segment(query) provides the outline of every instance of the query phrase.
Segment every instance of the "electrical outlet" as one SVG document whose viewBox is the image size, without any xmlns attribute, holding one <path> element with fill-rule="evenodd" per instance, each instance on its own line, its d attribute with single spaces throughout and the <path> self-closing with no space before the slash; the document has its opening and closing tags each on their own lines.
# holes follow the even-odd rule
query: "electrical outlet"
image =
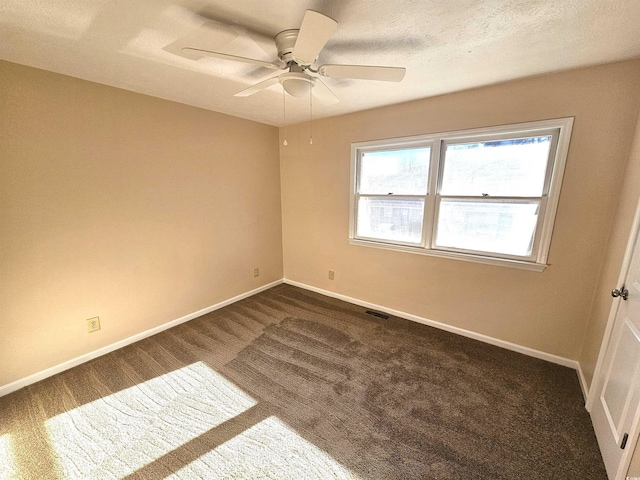
<svg viewBox="0 0 640 480">
<path fill-rule="evenodd" d="M 258 277 L 259 275 L 259 268 L 255 267 L 253 271 L 253 275 L 254 277 Z"/>
<path fill-rule="evenodd" d="M 335 272 L 333 270 L 329 270 L 328 275 L 329 280 L 334 280 Z"/>
<path fill-rule="evenodd" d="M 101 329 L 99 317 L 94 317 L 86 320 L 88 329 L 88 333 L 96 332 L 97 331 Z"/>
</svg>

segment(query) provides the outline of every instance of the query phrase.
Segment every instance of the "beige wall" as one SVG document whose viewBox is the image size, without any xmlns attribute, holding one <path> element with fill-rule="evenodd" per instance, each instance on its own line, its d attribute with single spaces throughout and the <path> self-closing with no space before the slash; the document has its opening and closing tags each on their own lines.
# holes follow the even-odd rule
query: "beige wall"
<svg viewBox="0 0 640 480">
<path fill-rule="evenodd" d="M 308 144 L 309 124 L 287 127 L 288 146 L 278 149 L 276 128 L 0 61 L 0 334 L 0 386 L 283 277 L 282 234 L 286 278 L 580 361 L 590 381 L 610 304 L 608 293 L 617 276 L 635 204 L 640 193 L 640 130 L 634 130 L 640 95 L 640 60 L 523 80 L 314 122 L 314 146 Z M 547 270 L 541 273 L 348 245 L 349 151 L 351 142 L 561 117 L 575 116 L 574 129 Z M 100 315 L 102 331 L 88 335 L 84 319 Z M 327 269 L 336 270 L 336 281 L 327 280 Z M 260 278 L 252 278 L 253 266 L 261 267 Z M 628 152 L 635 134 L 632 157 Z M 280 216 L 280 192 L 284 222 Z"/>
<path fill-rule="evenodd" d="M 282 278 L 281 216 L 277 132 L 276 128 L 30 68 L 0 61 L 0 386 L 106 345 Z M 88 335 L 85 319 L 100 315 L 102 331 Z M 260 277 L 253 279 L 253 267 L 260 267 Z"/>
<path fill-rule="evenodd" d="M 629 477 L 640 477 L 640 442 L 636 446 L 627 475 Z"/>
<path fill-rule="evenodd" d="M 640 118 L 637 123 L 628 162 L 620 186 L 620 194 L 601 270 L 587 327 L 580 359 L 580 363 L 587 382 L 591 387 L 593 379 L 594 372 L 613 300 L 609 292 L 615 287 L 620 287 L 617 283 L 624 255 L 627 245 L 635 212 L 640 198 Z M 635 449 L 627 476 L 632 477 L 640 477 L 640 442 Z"/>
<path fill-rule="evenodd" d="M 582 343 L 604 253 L 634 130 L 640 88 L 640 60 L 539 77 L 313 122 L 314 145 L 308 145 L 308 123 L 287 128 L 288 147 L 280 146 L 283 217 L 284 272 L 285 278 L 571 359 L 580 359 Z M 550 267 L 541 273 L 351 245 L 347 244 L 349 211 L 350 143 L 378 139 L 562 117 L 576 117 L 549 257 Z M 337 272 L 334 282 L 327 279 L 329 268 Z"/>
<path fill-rule="evenodd" d="M 589 385 L 591 384 L 604 332 L 612 304 L 611 289 L 619 287 L 617 283 L 635 212 L 640 196 L 640 120 L 636 126 L 635 135 L 628 158 L 628 162 L 619 186 L 620 194 L 618 204 L 613 211 L 613 222 L 593 302 L 580 359 L 581 366 Z"/>
<path fill-rule="evenodd" d="M 624 174 L 620 182 L 619 188 L 620 194 L 618 204 L 614 210 L 613 221 L 611 232 L 594 297 L 593 304 L 590 314 L 580 360 L 580 364 L 588 383 L 591 384 L 603 337 L 612 303 L 611 290 L 618 287 L 617 283 L 635 212 L 640 196 L 640 121 L 638 121 L 633 142 Z"/>
</svg>

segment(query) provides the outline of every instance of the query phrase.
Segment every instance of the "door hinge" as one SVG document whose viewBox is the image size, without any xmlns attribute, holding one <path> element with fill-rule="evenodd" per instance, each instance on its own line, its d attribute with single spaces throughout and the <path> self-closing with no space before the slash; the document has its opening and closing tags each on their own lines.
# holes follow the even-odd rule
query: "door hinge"
<svg viewBox="0 0 640 480">
<path fill-rule="evenodd" d="M 623 437 L 622 442 L 620 446 L 621 449 L 625 449 L 628 439 L 628 433 L 625 433 Z"/>
</svg>

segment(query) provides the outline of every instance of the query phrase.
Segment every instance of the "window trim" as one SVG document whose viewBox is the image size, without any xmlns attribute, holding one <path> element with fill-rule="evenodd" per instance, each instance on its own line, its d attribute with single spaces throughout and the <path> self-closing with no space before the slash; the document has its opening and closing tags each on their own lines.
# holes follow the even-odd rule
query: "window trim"
<svg viewBox="0 0 640 480">
<path fill-rule="evenodd" d="M 569 147 L 574 117 L 563 118 L 454 131 L 351 143 L 351 163 L 349 227 L 349 244 L 460 260 L 484 264 L 504 266 L 540 272 L 546 268 L 551 241 Z M 527 258 L 502 254 L 493 255 L 441 247 L 436 250 L 432 246 L 435 241 L 437 214 L 437 204 L 441 201 L 440 190 L 443 161 L 442 155 L 446 144 L 478 141 L 497 140 L 522 135 L 529 136 L 556 133 L 552 138 L 549 161 L 554 163 L 547 171 L 541 197 L 532 197 L 540 200 L 540 219 L 536 228 L 531 257 Z M 356 237 L 359 162 L 361 157 L 361 152 L 394 149 L 405 149 L 427 147 L 431 147 L 430 178 L 427 194 L 425 198 L 422 240 L 420 244 L 405 244 L 388 240 L 360 237 Z M 497 200 L 502 197 L 490 197 Z M 524 200 L 528 197 L 517 197 Z"/>
</svg>

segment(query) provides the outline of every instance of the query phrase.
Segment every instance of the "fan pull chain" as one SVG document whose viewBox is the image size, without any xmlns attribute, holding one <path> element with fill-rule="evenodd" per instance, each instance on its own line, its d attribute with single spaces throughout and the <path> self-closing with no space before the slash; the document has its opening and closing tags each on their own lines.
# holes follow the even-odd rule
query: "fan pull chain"
<svg viewBox="0 0 640 480">
<path fill-rule="evenodd" d="M 309 108 L 310 114 L 310 121 L 309 119 L 310 125 L 310 140 L 309 142 L 311 146 L 313 143 L 313 130 L 312 103 L 312 84 L 310 81 L 309 86 L 309 102 L 310 110 Z"/>
<path fill-rule="evenodd" d="M 283 90 L 283 113 L 284 133 L 284 140 L 283 145 L 286 146 L 288 145 L 287 138 L 286 139 L 287 135 L 286 114 L 286 96 L 284 88 Z"/>
</svg>

